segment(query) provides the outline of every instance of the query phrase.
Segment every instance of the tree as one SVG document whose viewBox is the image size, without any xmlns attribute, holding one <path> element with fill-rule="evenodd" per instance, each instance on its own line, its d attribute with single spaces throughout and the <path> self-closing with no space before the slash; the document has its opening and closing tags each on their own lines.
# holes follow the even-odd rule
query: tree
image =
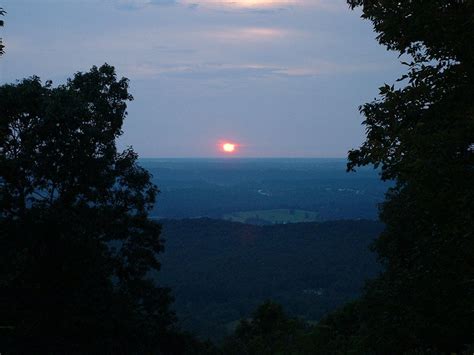
<svg viewBox="0 0 474 355">
<path fill-rule="evenodd" d="M 306 337 L 308 336 L 309 328 L 305 323 L 297 319 L 288 317 L 283 310 L 282 306 L 271 301 L 267 301 L 258 307 L 254 312 L 251 320 L 241 320 L 233 335 L 227 338 L 223 347 L 223 353 L 228 354 L 297 354 L 305 353 Z"/>
<path fill-rule="evenodd" d="M 128 92 L 128 79 L 117 80 L 114 68 L 106 64 L 99 68 L 93 67 L 89 72 L 76 74 L 63 85 L 54 88 L 51 82 L 42 83 L 37 76 L 0 87 L 0 321 L 0 341 L 3 351 L 26 353 L 124 353 L 165 352 L 176 337 L 173 314 L 168 307 L 172 299 L 168 290 L 159 287 L 150 279 L 160 268 L 157 254 L 163 250 L 159 225 L 148 219 L 148 212 L 154 203 L 158 190 L 150 181 L 150 174 L 137 164 L 137 155 L 131 148 L 119 153 L 115 141 L 122 133 L 122 123 L 127 114 L 126 107 L 132 97 Z"/>
<path fill-rule="evenodd" d="M 0 56 L 4 54 L 4 46 L 2 40 L 2 38 L 0 38 Z M 3 10 L 4 9 L 0 7 L 0 16 L 3 16 L 7 13 Z M 0 27 L 3 27 L 4 25 L 4 21 L 2 20 L 0 20 Z"/>
<path fill-rule="evenodd" d="M 355 301 L 350 303 L 326 316 L 317 323 L 312 330 L 311 339 L 312 350 L 311 353 L 316 354 L 333 354 L 337 355 L 350 354 L 371 354 L 367 350 L 367 346 L 364 342 L 365 338 L 361 337 L 359 330 L 361 321 L 360 318 L 359 302 Z"/>
<path fill-rule="evenodd" d="M 454 352 L 462 349 L 474 340 L 474 253 L 474 113 L 474 2 L 469 0 L 409 0 L 393 1 L 371 0 L 348 0 L 351 8 L 362 7 L 362 17 L 372 22 L 380 43 L 410 58 L 405 64 L 408 70 L 397 85 L 384 85 L 380 90 L 380 98 L 361 107 L 368 138 L 359 149 L 350 151 L 348 169 L 352 170 L 359 166 L 371 164 L 381 168 L 381 179 L 395 181 L 396 185 L 387 194 L 380 216 L 387 228 L 373 245 L 386 269 L 379 278 L 368 284 L 361 307 L 367 338 L 375 351 L 382 353 L 401 353 L 410 349 L 437 349 Z"/>
</svg>

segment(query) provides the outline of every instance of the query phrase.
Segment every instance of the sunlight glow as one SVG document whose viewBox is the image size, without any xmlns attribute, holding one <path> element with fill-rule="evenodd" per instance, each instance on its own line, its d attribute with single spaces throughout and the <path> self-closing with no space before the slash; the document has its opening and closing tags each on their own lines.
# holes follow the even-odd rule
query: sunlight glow
<svg viewBox="0 0 474 355">
<path fill-rule="evenodd" d="M 222 145 L 222 149 L 227 153 L 231 153 L 234 152 L 236 147 L 235 144 L 229 143 L 225 143 Z"/>
<path fill-rule="evenodd" d="M 267 0 L 239 0 L 235 1 L 229 0 L 231 1 L 223 1 L 236 6 L 245 7 L 267 7 L 276 6 L 289 3 L 289 1 Z"/>
<path fill-rule="evenodd" d="M 295 0 L 191 0 L 185 0 L 185 2 L 193 3 L 202 5 L 215 6 L 223 6 L 241 8 L 268 8 L 299 3 Z"/>
<path fill-rule="evenodd" d="M 230 41 L 249 42 L 265 40 L 278 40 L 283 38 L 292 34 L 291 32 L 284 29 L 273 28 L 255 27 L 248 27 L 244 28 L 230 28 L 223 30 L 215 31 L 208 33 L 208 36 L 215 38 L 222 41 Z"/>
</svg>

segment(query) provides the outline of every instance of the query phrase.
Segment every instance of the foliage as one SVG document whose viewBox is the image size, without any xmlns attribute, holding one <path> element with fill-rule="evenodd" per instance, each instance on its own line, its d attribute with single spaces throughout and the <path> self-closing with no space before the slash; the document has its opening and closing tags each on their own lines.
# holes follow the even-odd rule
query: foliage
<svg viewBox="0 0 474 355">
<path fill-rule="evenodd" d="M 252 318 L 248 320 L 241 320 L 233 335 L 228 337 L 221 348 L 225 354 L 265 354 L 324 355 L 328 354 L 341 355 L 351 354 L 356 355 L 368 355 L 372 354 L 364 344 L 364 340 L 358 336 L 360 321 L 360 311 L 358 302 L 350 303 L 340 310 L 332 313 L 316 324 L 311 324 L 300 319 L 287 316 L 280 305 L 271 301 L 267 301 L 259 306 L 253 313 Z"/>
<path fill-rule="evenodd" d="M 2 40 L 2 38 L 0 38 L 0 56 L 4 54 L 4 46 Z M 0 16 L 3 16 L 7 13 L 3 10 L 4 9 L 0 7 Z M 3 27 L 4 23 L 4 21 L 2 20 L 0 20 L 0 27 Z"/>
<path fill-rule="evenodd" d="M 312 329 L 311 338 L 312 348 L 316 354 L 352 354 L 369 355 L 370 353 L 367 348 L 365 339 L 360 336 L 361 315 L 360 308 L 360 302 L 356 301 L 348 304 L 342 308 L 326 316 Z"/>
<path fill-rule="evenodd" d="M 474 283 L 472 279 L 474 272 L 474 158 L 474 28 L 474 5 L 473 1 L 429 0 L 410 1 L 348 0 L 351 7 L 362 7 L 363 17 L 372 21 L 380 43 L 412 58 L 407 64 L 408 70 L 397 86 L 384 85 L 380 90 L 380 98 L 361 107 L 367 132 L 367 138 L 362 147 L 349 153 L 349 169 L 368 164 L 382 167 L 382 179 L 396 181 L 396 186 L 389 190 L 381 210 L 381 219 L 387 228 L 373 246 L 387 270 L 379 278 L 368 284 L 362 303 L 361 316 L 365 334 L 372 349 L 380 353 L 402 353 L 411 349 L 437 349 L 441 351 L 460 351 L 474 339 Z"/>
<path fill-rule="evenodd" d="M 159 225 L 147 219 L 158 190 L 150 181 L 150 174 L 137 165 L 137 156 L 131 148 L 118 152 L 115 141 L 120 135 L 128 101 L 132 100 L 126 79 L 117 80 L 114 68 L 106 64 L 99 68 L 93 67 L 89 72 L 76 74 L 63 85 L 54 88 L 50 82 L 42 84 L 38 76 L 0 87 L 0 288 L 0 339 L 3 351 L 34 353 L 96 352 L 101 353 L 140 353 L 167 349 L 179 335 L 174 328 L 174 316 L 168 307 L 171 297 L 168 290 L 157 286 L 149 276 L 161 267 L 156 255 L 163 250 Z"/>
<path fill-rule="evenodd" d="M 251 319 L 242 319 L 232 335 L 226 338 L 221 348 L 223 354 L 276 354 L 299 355 L 370 355 L 383 354 L 370 348 L 369 339 L 364 336 L 363 321 L 363 303 L 359 301 L 349 303 L 339 310 L 328 315 L 315 324 L 311 324 L 300 319 L 288 317 L 280 305 L 272 301 L 267 301 L 259 306 L 253 313 Z M 406 355 L 442 355 L 446 353 L 435 349 L 417 348 L 402 353 Z M 466 346 L 465 350 L 458 354 L 462 355 L 472 354 L 473 347 Z M 385 354 L 398 353 L 388 350 Z"/>
<path fill-rule="evenodd" d="M 360 296 L 365 279 L 376 276 L 379 269 L 374 254 L 370 252 L 369 246 L 384 227 L 376 221 L 341 221 L 263 226 L 248 225 L 220 220 L 202 219 L 183 220 L 162 220 L 162 235 L 166 242 L 166 251 L 161 257 L 162 269 L 157 276 L 160 283 L 171 288 L 176 299 L 174 306 L 182 327 L 202 337 L 218 342 L 232 331 L 239 319 L 247 317 L 265 300 L 271 299 L 282 305 L 290 316 L 298 316 L 307 321 L 317 321 L 329 312 Z"/>
<path fill-rule="evenodd" d="M 472 14 L 474 3 L 470 0 L 381 0 L 347 0 L 348 4 L 353 8 L 361 7 L 363 18 L 371 21 L 377 34 L 378 41 L 389 49 L 403 53 L 407 52 L 416 55 L 421 54 L 420 49 L 429 58 L 437 60 L 455 60 L 467 64 L 473 59 L 474 49 L 471 45 L 474 39 L 474 30 Z"/>
<path fill-rule="evenodd" d="M 299 353 L 304 343 L 304 338 L 308 331 L 308 326 L 303 322 L 297 319 L 288 317 L 284 312 L 280 305 L 270 301 L 267 301 L 258 307 L 254 312 L 250 320 L 242 320 L 233 335 L 227 338 L 223 346 L 223 353 L 228 354 L 249 354 L 262 355 L 285 354 L 294 354 Z"/>
</svg>

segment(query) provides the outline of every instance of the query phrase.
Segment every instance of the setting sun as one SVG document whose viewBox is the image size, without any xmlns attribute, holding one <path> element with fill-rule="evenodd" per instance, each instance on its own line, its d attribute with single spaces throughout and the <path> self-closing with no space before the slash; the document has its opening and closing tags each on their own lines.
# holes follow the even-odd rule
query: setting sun
<svg viewBox="0 0 474 355">
<path fill-rule="evenodd" d="M 222 146 L 222 147 L 224 151 L 225 152 L 230 153 L 234 152 L 236 147 L 235 144 L 229 143 L 224 143 Z"/>
</svg>

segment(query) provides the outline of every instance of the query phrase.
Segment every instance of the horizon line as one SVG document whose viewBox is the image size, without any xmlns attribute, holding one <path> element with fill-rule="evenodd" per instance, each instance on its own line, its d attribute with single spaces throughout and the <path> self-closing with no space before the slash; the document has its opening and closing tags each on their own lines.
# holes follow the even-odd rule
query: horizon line
<svg viewBox="0 0 474 355">
<path fill-rule="evenodd" d="M 150 157 L 146 156 L 146 157 L 139 156 L 137 160 L 226 160 L 230 161 L 235 160 L 347 160 L 347 157 Z"/>
</svg>

